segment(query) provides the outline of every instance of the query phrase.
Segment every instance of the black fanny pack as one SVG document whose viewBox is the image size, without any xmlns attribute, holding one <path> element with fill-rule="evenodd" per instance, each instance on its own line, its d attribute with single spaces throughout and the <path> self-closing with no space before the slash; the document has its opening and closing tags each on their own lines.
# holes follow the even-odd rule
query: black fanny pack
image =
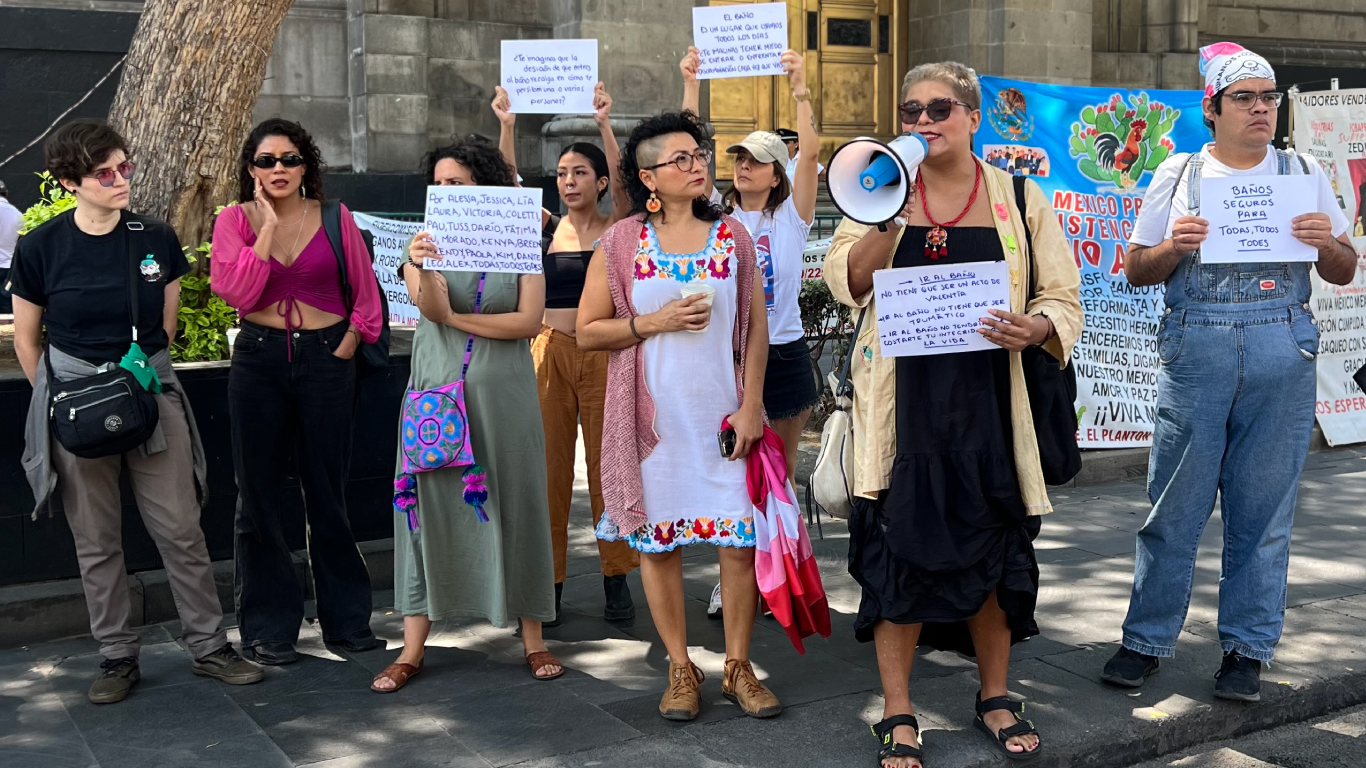
<svg viewBox="0 0 1366 768">
<path fill-rule="evenodd" d="M 50 395 L 49 420 L 53 437 L 70 453 L 83 458 L 98 458 L 125 453 L 142 445 L 152 436 L 159 422 L 159 408 L 153 394 L 143 387 L 131 371 L 115 366 L 110 370 L 64 382 L 56 380 L 50 359 L 52 351 L 50 347 L 45 357 Z M 136 267 L 135 233 L 142 231 L 142 222 L 127 220 L 125 233 L 130 257 L 130 270 L 128 278 L 133 339 L 136 344 L 138 309 Z"/>
</svg>

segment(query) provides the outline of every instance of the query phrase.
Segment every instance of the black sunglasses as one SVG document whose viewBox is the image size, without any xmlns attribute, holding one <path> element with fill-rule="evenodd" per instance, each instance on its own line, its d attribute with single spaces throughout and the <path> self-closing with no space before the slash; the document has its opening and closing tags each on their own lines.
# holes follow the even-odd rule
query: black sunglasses
<svg viewBox="0 0 1366 768">
<path fill-rule="evenodd" d="M 948 119 L 955 105 L 962 106 L 967 109 L 972 109 L 970 105 L 953 99 L 943 98 L 933 100 L 924 106 L 914 102 L 907 102 L 899 105 L 899 111 L 902 122 L 906 124 L 917 124 L 922 113 L 927 114 L 931 121 L 937 123 Z"/>
<path fill-rule="evenodd" d="M 280 157 L 276 157 L 264 154 L 253 159 L 252 165 L 259 169 L 266 170 L 273 169 L 277 163 L 281 164 L 288 169 L 293 169 L 304 165 L 306 161 L 301 155 L 291 153 Z"/>
</svg>

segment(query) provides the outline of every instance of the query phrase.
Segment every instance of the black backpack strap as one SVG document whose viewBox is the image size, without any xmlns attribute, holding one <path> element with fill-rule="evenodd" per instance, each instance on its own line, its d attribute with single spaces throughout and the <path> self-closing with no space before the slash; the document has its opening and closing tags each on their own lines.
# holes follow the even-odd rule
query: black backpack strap
<svg viewBox="0 0 1366 768">
<path fill-rule="evenodd" d="M 1026 180 L 1025 176 L 1012 176 L 1016 206 L 1024 226 L 1025 242 L 1029 263 L 1029 271 L 1026 276 L 1027 280 L 1028 292 L 1026 308 L 1035 296 L 1033 276 L 1034 266 L 1034 257 L 1032 245 L 1032 235 L 1027 217 Z"/>
<path fill-rule="evenodd" d="M 851 337 L 845 360 L 840 374 L 836 393 L 836 397 L 849 397 L 852 393 L 852 389 L 849 384 L 849 379 L 852 359 L 856 351 L 856 345 L 868 307 L 864 306 L 861 310 Z"/>
<path fill-rule="evenodd" d="M 352 289 L 349 283 L 349 278 L 345 255 L 345 250 L 341 219 L 341 206 L 339 202 L 329 201 L 322 205 L 322 221 L 324 230 L 338 263 L 340 291 L 347 310 L 348 319 L 354 308 L 354 303 Z"/>
<path fill-rule="evenodd" d="M 143 222 L 130 217 L 124 224 L 125 237 L 129 263 L 128 280 L 130 319 L 132 330 L 132 338 L 135 344 L 138 340 L 138 319 L 139 315 L 138 278 L 140 259 L 138 254 L 141 252 L 142 234 L 145 228 Z"/>
</svg>

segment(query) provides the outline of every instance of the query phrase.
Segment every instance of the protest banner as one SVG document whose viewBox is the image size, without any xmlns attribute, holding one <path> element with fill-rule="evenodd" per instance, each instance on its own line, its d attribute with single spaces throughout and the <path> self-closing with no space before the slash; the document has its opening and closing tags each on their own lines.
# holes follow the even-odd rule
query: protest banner
<svg viewBox="0 0 1366 768">
<path fill-rule="evenodd" d="M 421 223 L 399 221 L 358 213 L 352 213 L 358 227 L 371 233 L 374 244 L 374 256 L 373 267 L 381 288 L 386 296 L 389 308 L 388 322 L 416 326 L 420 313 L 410 299 L 406 287 L 397 272 L 398 265 L 407 261 L 407 246 L 412 237 L 421 229 Z"/>
<path fill-rule="evenodd" d="M 987 261 L 944 266 L 927 266 L 878 270 L 873 273 L 881 351 L 883 357 L 915 356 L 999 349 L 977 331 L 990 309 L 1009 310 L 1009 268 L 1005 261 Z"/>
<path fill-rule="evenodd" d="M 1081 300 L 1086 323 L 1071 358 L 1078 378 L 1078 439 L 1082 448 L 1113 448 L 1150 445 L 1156 410 L 1157 358 L 1157 322 L 1164 304 L 1162 287 L 1132 287 L 1123 275 L 1123 257 L 1152 172 L 1172 153 L 1197 151 L 1211 138 L 1202 123 L 1200 91 L 1134 90 L 1036 84 L 982 76 L 984 121 L 977 137 L 983 159 L 992 166 L 1035 180 L 1053 205 L 1081 272 Z"/>
<path fill-rule="evenodd" d="M 711 79 L 782 75 L 781 54 L 788 49 L 787 4 L 780 2 L 693 8 L 694 44 L 700 51 L 699 79 Z"/>
<path fill-rule="evenodd" d="M 427 189 L 425 217 L 422 229 L 431 234 L 440 258 L 428 264 L 428 268 L 444 271 L 468 271 L 530 273 L 541 273 L 542 190 L 537 188 L 461 186 L 432 186 Z"/>
<path fill-rule="evenodd" d="M 1294 237 L 1291 232 L 1291 219 L 1313 211 L 1317 195 L 1317 183 L 1311 176 L 1202 177 L 1200 214 L 1209 222 L 1209 238 L 1199 251 L 1202 263 L 1237 263 L 1317 261 L 1317 250 Z"/>
<path fill-rule="evenodd" d="M 803 254 L 802 275 L 802 280 L 822 281 L 824 262 L 833 238 L 825 238 L 819 240 L 808 242 L 805 247 Z"/>
<path fill-rule="evenodd" d="M 1353 281 L 1346 286 L 1335 286 L 1314 275 L 1312 304 L 1321 336 L 1317 365 L 1317 420 L 1328 443 L 1335 446 L 1366 441 L 1366 396 L 1351 376 L 1366 363 L 1366 274 L 1359 268 Z M 1366 89 L 1297 93 L 1292 101 L 1295 150 L 1315 157 L 1324 169 L 1350 222 L 1349 234 L 1359 255 L 1366 250 L 1366 232 L 1362 231 L 1366 210 Z"/>
<path fill-rule="evenodd" d="M 508 92 L 512 113 L 575 114 L 594 114 L 594 89 L 598 80 L 598 40 L 556 40 L 550 46 L 543 40 L 503 40 L 501 44 L 501 85 Z"/>
</svg>

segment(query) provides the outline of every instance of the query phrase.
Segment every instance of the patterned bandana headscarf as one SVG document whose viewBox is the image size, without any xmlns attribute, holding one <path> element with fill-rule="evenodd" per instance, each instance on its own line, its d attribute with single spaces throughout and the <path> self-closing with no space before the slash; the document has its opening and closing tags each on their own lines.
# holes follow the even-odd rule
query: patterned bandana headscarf
<svg viewBox="0 0 1366 768">
<path fill-rule="evenodd" d="M 1205 77 L 1205 97 L 1211 97 L 1237 81 L 1254 78 L 1263 78 L 1275 82 L 1275 73 L 1266 59 L 1234 43 L 1228 42 L 1220 42 L 1201 48 L 1199 65 L 1201 74 Z"/>
</svg>

